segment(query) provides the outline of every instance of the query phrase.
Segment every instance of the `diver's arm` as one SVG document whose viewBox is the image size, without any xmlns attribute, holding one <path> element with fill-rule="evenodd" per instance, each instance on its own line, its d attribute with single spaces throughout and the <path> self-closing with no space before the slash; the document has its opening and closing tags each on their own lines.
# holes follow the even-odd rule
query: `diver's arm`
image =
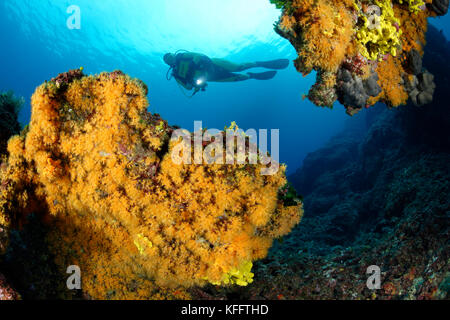
<svg viewBox="0 0 450 320">
<path fill-rule="evenodd" d="M 206 78 L 208 68 L 212 65 L 211 59 L 203 54 L 188 52 L 184 53 L 177 54 L 177 64 L 175 68 L 174 66 L 174 71 L 173 75 L 177 82 L 181 85 L 187 90 L 195 89 L 196 92 L 202 90 L 206 87 Z M 181 63 L 189 63 L 189 68 L 187 71 L 185 64 L 182 69 L 180 66 Z M 198 84 L 199 80 L 205 83 Z"/>
<path fill-rule="evenodd" d="M 201 92 L 201 89 L 196 87 L 194 89 L 194 86 L 188 83 L 184 83 L 184 82 L 176 78 L 176 81 L 183 86 L 186 90 L 191 91 L 193 88 L 194 90 L 194 91 L 192 95 L 192 97 L 196 95 L 200 90 Z M 204 89 L 203 90 L 204 92 Z"/>
<path fill-rule="evenodd" d="M 193 88 L 192 84 L 186 83 L 185 83 L 176 77 L 175 76 L 176 81 L 186 89 L 188 90 L 192 90 Z"/>
</svg>

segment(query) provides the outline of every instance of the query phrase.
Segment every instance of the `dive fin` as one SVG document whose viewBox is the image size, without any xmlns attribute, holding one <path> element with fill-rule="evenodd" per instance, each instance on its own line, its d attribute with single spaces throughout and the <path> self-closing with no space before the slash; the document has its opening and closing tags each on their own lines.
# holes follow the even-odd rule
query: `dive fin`
<svg viewBox="0 0 450 320">
<path fill-rule="evenodd" d="M 257 73 L 253 73 L 249 72 L 248 75 L 249 75 L 251 79 L 262 80 L 269 80 L 273 78 L 274 78 L 277 73 L 277 71 L 269 71 L 267 72 Z"/>
<path fill-rule="evenodd" d="M 257 62 L 256 61 L 257 67 L 263 67 L 263 68 L 279 70 L 286 69 L 289 65 L 290 61 L 287 59 L 279 59 L 277 60 Z"/>
</svg>

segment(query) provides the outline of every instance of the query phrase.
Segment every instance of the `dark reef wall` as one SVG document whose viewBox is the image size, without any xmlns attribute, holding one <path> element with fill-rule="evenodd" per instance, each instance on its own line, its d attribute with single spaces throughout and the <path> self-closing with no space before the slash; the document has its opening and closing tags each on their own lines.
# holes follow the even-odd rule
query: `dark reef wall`
<svg viewBox="0 0 450 320">
<path fill-rule="evenodd" d="M 305 212 L 309 219 L 300 226 L 302 239 L 321 242 L 321 250 L 336 245 L 348 245 L 355 241 L 361 232 L 382 230 L 382 225 L 396 217 L 401 217 L 412 210 L 448 209 L 448 181 L 450 157 L 450 114 L 448 110 L 450 94 L 450 68 L 446 62 L 450 57 L 450 44 L 436 28 L 430 27 L 426 52 L 424 59 L 424 66 L 436 75 L 437 88 L 435 94 L 435 102 L 425 108 L 417 107 L 393 109 L 389 110 L 381 105 L 368 111 L 355 121 L 350 121 L 345 131 L 331 140 L 325 147 L 308 155 L 302 168 L 291 177 L 291 181 L 305 198 Z"/>
<path fill-rule="evenodd" d="M 8 139 L 13 135 L 18 134 L 20 130 L 20 125 L 18 121 L 18 113 L 23 103 L 23 100 L 15 98 L 12 92 L 0 92 L 0 157 L 6 153 L 6 147 Z M 0 300 L 13 300 L 18 298 L 19 296 L 8 284 L 5 277 L 0 273 Z M 0 252 L 3 251 L 6 244 L 6 231 L 0 225 Z M 1 159 L 0 160 L 0 166 L 1 164 Z"/>
<path fill-rule="evenodd" d="M 20 129 L 20 125 L 18 121 L 18 114 L 23 104 L 23 99 L 19 99 L 15 97 L 12 92 L 0 92 L 0 154 L 4 154 L 6 151 L 6 146 L 7 142 L 10 137 L 19 133 Z"/>
<path fill-rule="evenodd" d="M 331 298 L 416 298 L 423 299 L 448 297 L 449 285 L 450 152 L 450 115 L 449 111 L 450 85 L 450 67 L 448 63 L 450 56 L 450 44 L 436 28 L 430 26 L 423 66 L 435 76 L 437 86 L 433 104 L 425 107 L 402 107 L 390 110 L 381 105 L 369 110 L 355 121 L 350 121 L 348 128 L 318 151 L 312 153 L 305 159 L 303 167 L 291 177 L 291 181 L 299 192 L 304 194 L 305 216 L 303 221 L 279 248 L 283 255 L 294 257 L 289 263 L 299 276 L 308 278 L 297 289 L 304 297 Z M 367 265 L 379 265 L 382 270 L 382 290 L 369 291 L 365 285 Z"/>
<path fill-rule="evenodd" d="M 255 283 L 239 292 L 201 292 L 201 298 L 219 297 L 223 293 L 227 298 L 288 299 L 447 299 L 450 288 L 449 255 L 450 182 L 450 123 L 449 110 L 450 86 L 449 75 L 450 44 L 436 28 L 430 27 L 424 65 L 431 72 L 435 74 L 437 87 L 433 104 L 424 107 L 406 106 L 388 110 L 383 104 L 373 108 L 349 120 L 343 133 L 335 137 L 325 146 L 307 156 L 301 169 L 290 177 L 290 181 L 304 197 L 305 214 L 301 224 L 280 243 L 273 247 L 268 257 L 255 266 Z M 381 290 L 371 290 L 367 288 L 367 267 L 375 264 L 381 268 Z"/>
</svg>

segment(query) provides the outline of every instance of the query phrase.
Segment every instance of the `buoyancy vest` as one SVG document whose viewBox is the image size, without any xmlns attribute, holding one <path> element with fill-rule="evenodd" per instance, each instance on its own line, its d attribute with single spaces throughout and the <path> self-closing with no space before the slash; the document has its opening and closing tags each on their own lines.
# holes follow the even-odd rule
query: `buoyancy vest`
<svg viewBox="0 0 450 320">
<path fill-rule="evenodd" d="M 210 59 L 206 56 L 198 54 L 185 53 L 181 53 L 176 56 L 176 61 L 173 74 L 175 78 L 182 82 L 186 84 L 190 84 L 195 87 L 197 78 L 205 76 L 210 63 L 211 63 Z"/>
</svg>

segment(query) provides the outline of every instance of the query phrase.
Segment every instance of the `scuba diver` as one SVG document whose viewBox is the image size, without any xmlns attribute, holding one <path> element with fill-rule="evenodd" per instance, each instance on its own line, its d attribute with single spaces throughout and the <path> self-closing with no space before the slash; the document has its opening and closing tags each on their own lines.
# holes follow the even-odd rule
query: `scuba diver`
<svg viewBox="0 0 450 320">
<path fill-rule="evenodd" d="M 277 60 L 237 64 L 231 62 L 223 59 L 211 58 L 203 54 L 195 53 L 182 50 L 173 54 L 168 52 L 164 57 L 165 63 L 170 66 L 167 75 L 167 79 L 175 78 L 177 82 L 189 91 L 194 89 L 192 97 L 200 91 L 205 91 L 209 82 L 234 82 L 243 81 L 251 79 L 262 80 L 269 80 L 275 77 L 278 71 L 270 71 L 258 73 L 246 72 L 248 73 L 238 73 L 249 69 L 258 67 L 275 70 L 281 70 L 287 68 L 289 64 L 289 60 L 285 59 L 281 59 Z"/>
</svg>

